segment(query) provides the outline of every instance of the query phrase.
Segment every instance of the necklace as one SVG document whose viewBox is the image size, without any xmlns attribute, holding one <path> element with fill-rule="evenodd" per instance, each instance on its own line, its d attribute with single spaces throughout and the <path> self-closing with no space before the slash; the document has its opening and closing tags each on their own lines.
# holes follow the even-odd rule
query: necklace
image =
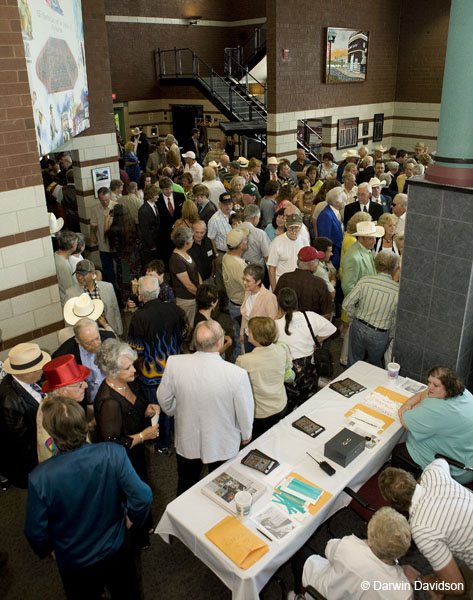
<svg viewBox="0 0 473 600">
<path fill-rule="evenodd" d="M 113 388 L 119 391 L 122 391 L 126 389 L 127 387 L 126 383 L 124 386 L 117 386 L 112 383 L 108 380 L 107 379 L 107 383 Z"/>
<path fill-rule="evenodd" d="M 393 237 L 392 235 L 391 238 L 388 239 L 386 236 L 383 236 L 383 239 L 388 243 L 392 243 Z"/>
</svg>

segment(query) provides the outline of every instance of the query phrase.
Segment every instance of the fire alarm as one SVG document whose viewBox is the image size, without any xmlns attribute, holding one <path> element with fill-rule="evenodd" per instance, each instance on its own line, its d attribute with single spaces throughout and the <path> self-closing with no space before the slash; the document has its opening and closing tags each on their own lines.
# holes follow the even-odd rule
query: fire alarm
<svg viewBox="0 0 473 600">
<path fill-rule="evenodd" d="M 289 49 L 283 49 L 282 52 L 282 58 L 284 59 L 288 59 L 289 55 Z"/>
</svg>

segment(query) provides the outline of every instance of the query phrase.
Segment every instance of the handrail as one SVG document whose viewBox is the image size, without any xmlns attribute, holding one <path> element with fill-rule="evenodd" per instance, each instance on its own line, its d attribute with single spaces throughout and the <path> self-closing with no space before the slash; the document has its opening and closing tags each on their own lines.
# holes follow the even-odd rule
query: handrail
<svg viewBox="0 0 473 600">
<path fill-rule="evenodd" d="M 239 59 L 240 64 L 246 63 L 261 49 L 266 42 L 266 38 L 264 35 L 264 41 L 262 41 L 262 32 L 266 32 L 266 29 L 262 27 L 255 27 L 253 31 L 247 39 L 241 44 L 237 46 Z M 245 48 L 250 47 L 251 44 L 251 49 L 248 56 L 245 56 Z"/>
<path fill-rule="evenodd" d="M 210 90 L 212 95 L 220 97 L 224 103 L 228 104 L 230 111 L 238 115 L 238 111 L 233 109 L 233 95 L 235 94 L 240 98 L 245 101 L 248 107 L 249 115 L 249 120 L 252 120 L 253 110 L 261 117 L 266 118 L 266 106 L 259 100 L 253 96 L 249 98 L 240 91 L 241 84 L 234 81 L 231 77 L 225 78 L 220 75 L 193 51 L 189 48 L 175 48 L 173 49 L 164 50 L 158 49 L 156 52 L 156 67 L 159 77 L 168 77 L 191 76 L 197 79 Z M 249 78 L 260 86 L 264 88 L 264 95 L 266 103 L 266 85 L 262 84 L 247 71 L 246 78 L 246 94 L 249 94 Z M 215 85 L 215 81 L 222 81 L 228 89 L 228 98 L 224 95 L 216 90 Z M 167 56 L 171 56 L 171 60 L 173 64 L 174 68 L 172 73 L 167 73 Z M 234 59 L 232 59 L 240 68 L 242 66 Z M 183 69 L 183 58 L 185 66 L 186 64 L 188 69 Z M 240 115 L 240 118 L 244 119 L 244 115 Z M 202 72 L 206 73 L 204 76 Z"/>
<path fill-rule="evenodd" d="M 263 91 L 264 99 L 264 103 L 261 103 L 257 98 L 253 98 L 255 102 L 262 105 L 265 108 L 267 104 L 267 85 L 262 83 L 258 80 L 244 67 L 235 59 L 232 56 L 228 55 L 229 62 L 228 69 L 228 77 L 232 79 L 232 60 L 241 71 L 242 71 L 244 75 L 246 92 L 249 93 L 249 78 L 252 78 L 252 83 L 256 83 L 258 85 L 263 88 L 264 92 Z"/>
</svg>

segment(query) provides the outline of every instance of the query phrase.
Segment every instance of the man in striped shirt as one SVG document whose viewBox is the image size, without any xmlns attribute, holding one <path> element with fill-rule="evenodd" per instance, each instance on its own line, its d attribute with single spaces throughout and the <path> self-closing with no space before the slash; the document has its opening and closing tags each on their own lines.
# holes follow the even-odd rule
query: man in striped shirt
<svg viewBox="0 0 473 600">
<path fill-rule="evenodd" d="M 434 574 L 421 577 L 411 568 L 404 571 L 416 590 L 427 589 L 426 585 L 432 586 L 432 590 L 441 593 L 443 587 L 449 599 L 448 591 L 459 594 L 461 598 L 473 598 L 472 578 L 473 574 L 473 494 L 451 477 L 448 464 L 444 459 L 436 459 L 426 467 L 417 484 L 412 474 L 401 469 L 390 467 L 384 470 L 379 476 L 379 488 L 387 503 L 398 511 L 409 512 L 409 523 L 411 527 L 412 539 L 433 568 Z"/>
<path fill-rule="evenodd" d="M 382 367 L 382 359 L 389 342 L 390 332 L 394 327 L 399 291 L 399 284 L 393 281 L 392 276 L 398 265 L 399 257 L 391 252 L 380 252 L 374 262 L 377 275 L 362 277 L 356 285 L 346 297 L 343 303 L 343 307 L 351 323 L 349 337 L 348 367 L 360 360 L 364 360 L 376 366 Z"/>
</svg>

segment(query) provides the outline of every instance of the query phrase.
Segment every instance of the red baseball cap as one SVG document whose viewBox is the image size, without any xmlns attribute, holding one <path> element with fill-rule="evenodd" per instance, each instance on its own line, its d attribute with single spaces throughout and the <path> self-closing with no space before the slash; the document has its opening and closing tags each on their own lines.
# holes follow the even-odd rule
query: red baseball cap
<svg viewBox="0 0 473 600">
<path fill-rule="evenodd" d="M 303 262 L 311 262 L 315 260 L 322 259 L 325 257 L 325 252 L 317 251 L 314 247 L 310 246 L 306 246 L 301 249 L 298 254 L 298 259 Z"/>
</svg>

